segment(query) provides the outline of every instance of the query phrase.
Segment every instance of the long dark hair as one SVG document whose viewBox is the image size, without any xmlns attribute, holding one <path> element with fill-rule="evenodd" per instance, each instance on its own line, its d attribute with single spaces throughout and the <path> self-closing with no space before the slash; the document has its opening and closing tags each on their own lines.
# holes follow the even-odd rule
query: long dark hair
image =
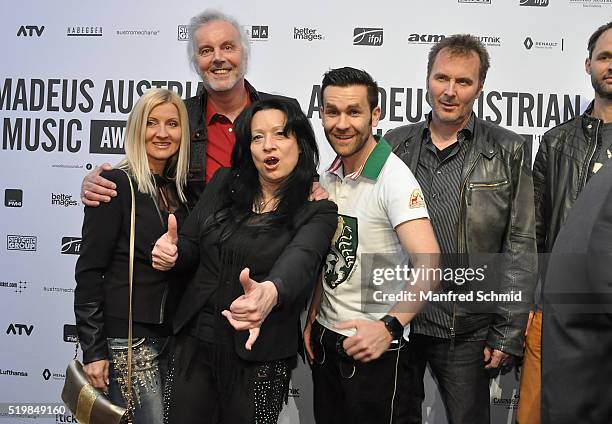
<svg viewBox="0 0 612 424">
<path fill-rule="evenodd" d="M 250 148 L 252 136 L 251 131 L 251 123 L 254 115 L 258 112 L 266 110 L 280 110 L 285 117 L 284 135 L 295 135 L 300 152 L 296 167 L 280 185 L 275 194 L 278 199 L 276 213 L 270 215 L 269 223 L 292 226 L 292 218 L 308 199 L 312 184 L 316 179 L 319 154 L 315 136 L 310 122 L 296 102 L 285 98 L 276 97 L 254 102 L 239 115 L 235 122 L 236 143 L 231 156 L 232 165 L 224 205 L 215 215 L 215 220 L 219 223 L 231 218 L 236 225 L 230 225 L 224 232 L 222 239 L 227 238 L 251 214 L 254 201 L 262 195 L 258 172 L 253 161 Z"/>
</svg>

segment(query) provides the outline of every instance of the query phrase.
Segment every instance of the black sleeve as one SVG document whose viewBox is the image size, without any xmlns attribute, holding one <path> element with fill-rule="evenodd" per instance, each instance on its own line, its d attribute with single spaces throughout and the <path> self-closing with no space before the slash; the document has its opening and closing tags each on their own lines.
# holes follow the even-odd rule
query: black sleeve
<svg viewBox="0 0 612 424">
<path fill-rule="evenodd" d="M 335 203 L 326 200 L 311 202 L 308 206 L 316 209 L 309 219 L 302 223 L 291 241 L 274 264 L 265 281 L 272 281 L 276 286 L 278 293 L 278 306 L 289 305 L 293 303 L 307 290 L 313 287 L 324 256 L 328 252 L 332 238 L 337 226 L 337 207 Z"/>
<path fill-rule="evenodd" d="M 194 270 L 197 266 L 199 262 L 199 239 L 205 224 L 210 216 L 215 213 L 220 203 L 223 196 L 230 172 L 229 168 L 221 168 L 212 177 L 195 207 L 181 228 L 179 233 L 178 248 L 179 255 L 175 265 L 175 269 L 180 272 L 188 272 Z"/>
<path fill-rule="evenodd" d="M 75 290 L 74 307 L 79 340 L 83 353 L 83 362 L 87 363 L 108 358 L 103 316 L 104 298 L 104 292 L 103 288 L 104 276 L 112 262 L 120 235 L 124 214 L 131 204 L 131 193 L 126 174 L 120 170 L 114 170 L 100 174 L 117 185 L 117 197 L 112 199 L 109 203 L 102 203 L 97 207 L 85 207 L 84 217 L 82 229 L 82 241 L 81 252 L 76 264 L 75 273 L 76 286 Z"/>
</svg>

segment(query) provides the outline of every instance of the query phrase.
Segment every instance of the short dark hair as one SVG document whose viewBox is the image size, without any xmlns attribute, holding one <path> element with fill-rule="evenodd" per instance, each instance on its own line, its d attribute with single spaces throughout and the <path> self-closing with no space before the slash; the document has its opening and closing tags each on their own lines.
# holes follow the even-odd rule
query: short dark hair
<svg viewBox="0 0 612 424">
<path fill-rule="evenodd" d="M 333 86 L 346 87 L 356 85 L 365 86 L 367 90 L 367 96 L 371 112 L 378 105 L 379 97 L 378 86 L 376 82 L 366 71 L 357 69 L 350 67 L 343 67 L 330 70 L 324 74 L 321 90 L 321 95 L 323 99 L 325 89 L 329 86 Z"/>
<path fill-rule="evenodd" d="M 311 187 L 317 175 L 317 169 L 319 162 L 319 153 L 315 135 L 309 120 L 295 100 L 277 97 L 254 102 L 239 115 L 235 122 L 236 143 L 231 156 L 231 180 L 228 186 L 231 215 L 240 220 L 250 214 L 253 203 L 257 197 L 261 195 L 261 189 L 258 172 L 253 161 L 250 148 L 252 139 L 251 124 L 254 115 L 258 112 L 266 110 L 279 110 L 285 115 L 285 125 L 283 130 L 286 136 L 290 134 L 295 136 L 300 152 L 298 161 L 294 170 L 282 183 L 276 194 L 279 199 L 275 221 L 291 225 L 291 218 L 308 199 Z"/>
<path fill-rule="evenodd" d="M 440 51 L 446 48 L 453 54 L 463 55 L 467 56 L 471 52 L 476 53 L 480 59 L 479 78 L 480 83 L 484 83 L 490 64 L 489 55 L 485 47 L 477 37 L 469 34 L 456 34 L 444 38 L 433 46 L 430 51 L 428 56 L 427 71 L 427 78 L 429 78 L 435 61 Z"/>
<path fill-rule="evenodd" d="M 587 46 L 589 54 L 589 59 L 593 58 L 592 57 L 592 54 L 595 47 L 595 45 L 601 35 L 606 31 L 610 29 L 612 29 L 612 21 L 609 22 L 599 27 L 589 38 Z"/>
</svg>

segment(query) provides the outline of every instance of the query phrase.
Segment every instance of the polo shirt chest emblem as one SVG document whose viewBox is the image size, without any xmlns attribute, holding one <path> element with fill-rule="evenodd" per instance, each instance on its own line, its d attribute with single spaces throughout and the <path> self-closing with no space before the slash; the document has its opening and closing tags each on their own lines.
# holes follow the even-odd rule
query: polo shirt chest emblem
<svg viewBox="0 0 612 424">
<path fill-rule="evenodd" d="M 358 239 L 358 231 L 357 218 L 344 215 L 339 215 L 337 228 L 331 242 L 331 246 L 326 258 L 324 267 L 323 278 L 326 284 L 332 288 L 335 288 L 347 280 L 355 269 L 357 255 Z"/>
</svg>

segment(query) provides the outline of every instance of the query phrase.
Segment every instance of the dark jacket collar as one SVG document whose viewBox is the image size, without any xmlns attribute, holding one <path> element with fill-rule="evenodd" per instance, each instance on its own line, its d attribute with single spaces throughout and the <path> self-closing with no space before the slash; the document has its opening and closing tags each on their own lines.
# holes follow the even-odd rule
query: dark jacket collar
<svg viewBox="0 0 612 424">
<path fill-rule="evenodd" d="M 595 117 L 591 116 L 594 106 L 594 99 L 581 116 L 581 122 L 583 131 L 587 135 L 589 139 L 592 139 L 596 130 L 603 122 L 603 121 Z"/>
</svg>

